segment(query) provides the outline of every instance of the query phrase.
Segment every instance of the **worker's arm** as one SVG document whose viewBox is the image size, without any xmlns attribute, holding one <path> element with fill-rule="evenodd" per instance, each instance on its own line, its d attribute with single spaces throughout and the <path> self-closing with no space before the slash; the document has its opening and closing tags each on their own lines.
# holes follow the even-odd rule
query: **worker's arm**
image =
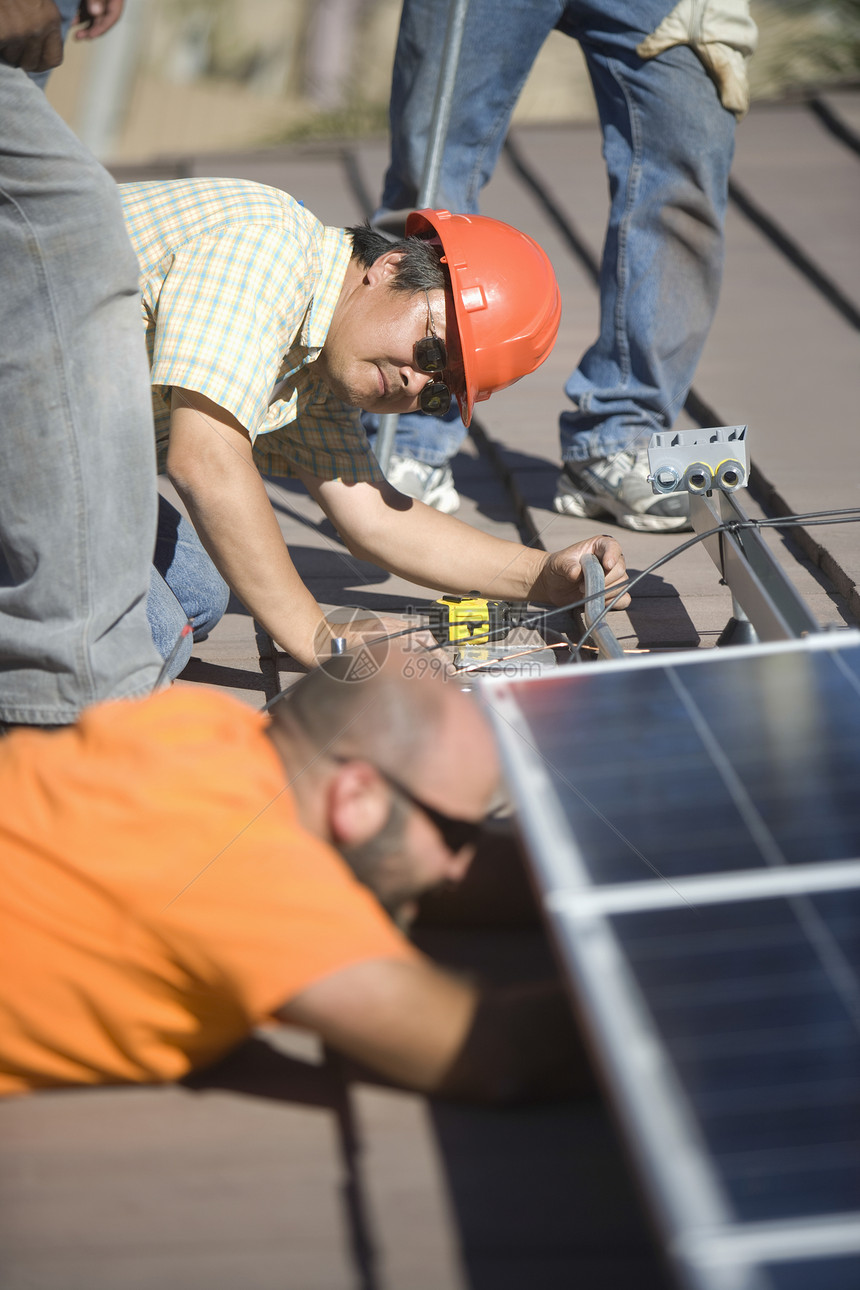
<svg viewBox="0 0 860 1290">
<path fill-rule="evenodd" d="M 203 545 L 232 590 L 261 625 L 282 647 L 307 666 L 313 665 L 325 625 L 324 614 L 295 569 L 255 462 L 248 433 L 230 413 L 194 391 L 173 389 L 167 470 L 186 506 Z"/>
<path fill-rule="evenodd" d="M 332 627 L 295 569 L 256 465 L 248 432 L 230 413 L 201 394 L 175 387 L 172 394 L 170 439 L 167 462 L 168 473 L 187 508 L 202 543 L 228 585 L 263 628 L 297 660 L 310 668 L 329 652 L 332 635 L 343 635 L 351 646 L 406 627 L 405 619 L 372 614 Z M 429 645 L 431 639 L 419 634 L 418 640 Z"/>
<path fill-rule="evenodd" d="M 0 60 L 29 72 L 40 72 L 59 66 L 63 57 L 60 14 L 53 0 L 0 0 Z"/>
<path fill-rule="evenodd" d="M 400 494 L 388 484 L 347 483 L 342 480 L 322 480 L 306 472 L 299 472 L 303 482 L 334 524 L 351 553 L 421 585 L 457 594 L 477 593 L 495 599 L 534 600 L 561 605 L 574 600 L 581 591 L 581 555 L 592 551 L 603 564 L 608 589 L 627 575 L 622 554 L 616 541 L 602 534 L 553 554 L 495 537 Z M 630 603 L 625 595 L 617 607 Z"/>
<path fill-rule="evenodd" d="M 579 1039 L 566 998 L 558 986 L 481 993 L 425 961 L 408 962 L 381 959 L 357 964 L 328 976 L 304 990 L 280 1010 L 280 1019 L 314 1030 L 329 1045 L 393 1081 L 424 1092 L 473 1101 L 504 1103 L 535 1097 L 570 1096 L 593 1090 L 590 1068 Z"/>
</svg>

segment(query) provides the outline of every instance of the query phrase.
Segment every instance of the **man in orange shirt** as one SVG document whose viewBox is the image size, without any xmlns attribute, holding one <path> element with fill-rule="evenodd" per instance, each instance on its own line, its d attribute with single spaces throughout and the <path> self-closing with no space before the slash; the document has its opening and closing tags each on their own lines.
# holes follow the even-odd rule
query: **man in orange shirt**
<svg viewBox="0 0 860 1290">
<path fill-rule="evenodd" d="M 168 1081 L 211 1063 L 240 1042 L 258 1022 L 274 1017 L 312 1029 L 340 1051 L 413 1088 L 481 1098 L 576 1086 L 587 1078 L 562 994 L 488 996 L 438 969 L 412 947 L 388 916 L 409 908 L 420 892 L 464 876 L 497 783 L 498 767 L 490 731 L 473 699 L 437 678 L 406 681 L 395 659 L 365 682 L 349 682 L 347 656 L 302 679 L 275 708 L 271 722 L 227 697 L 186 688 L 94 708 L 62 732 L 19 731 L 0 743 L 0 1075 L 0 1094 L 67 1085 Z"/>
</svg>

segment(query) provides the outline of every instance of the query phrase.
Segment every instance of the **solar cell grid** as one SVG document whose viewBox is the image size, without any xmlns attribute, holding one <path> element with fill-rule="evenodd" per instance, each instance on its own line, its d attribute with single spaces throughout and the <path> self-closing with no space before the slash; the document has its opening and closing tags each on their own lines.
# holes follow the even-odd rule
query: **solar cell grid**
<svg viewBox="0 0 860 1290">
<path fill-rule="evenodd" d="M 553 680 L 529 692 L 523 711 L 529 739 L 542 761 L 583 852 L 592 881 L 606 884 L 779 863 L 845 859 L 860 852 L 860 693 L 827 653 L 798 656 L 782 653 L 766 660 L 726 659 L 714 673 L 703 667 L 617 672 L 602 686 Z M 761 835 L 752 832 L 750 814 L 756 815 Z"/>
<path fill-rule="evenodd" d="M 856 1290 L 860 1284 L 860 1260 L 851 1257 L 822 1260 L 806 1260 L 793 1264 L 769 1264 L 766 1269 L 771 1290 Z"/>
<path fill-rule="evenodd" d="M 860 1208 L 860 1036 L 854 1011 L 805 929 L 803 902 L 782 900 L 621 915 L 611 921 L 660 1038 L 669 1051 L 734 1210 L 741 1222 Z M 860 959 L 860 892 L 853 891 L 810 902 L 857 964 Z M 691 945 L 691 921 L 698 925 L 698 940 Z"/>
</svg>

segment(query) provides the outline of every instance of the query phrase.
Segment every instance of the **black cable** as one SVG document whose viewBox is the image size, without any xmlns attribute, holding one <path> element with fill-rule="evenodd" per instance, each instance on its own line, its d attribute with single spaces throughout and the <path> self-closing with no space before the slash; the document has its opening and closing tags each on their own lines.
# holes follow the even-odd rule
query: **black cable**
<svg viewBox="0 0 860 1290">
<path fill-rule="evenodd" d="M 610 594 L 604 590 L 560 606 L 539 610 L 521 619 L 517 626 L 534 627 L 557 615 L 574 611 L 608 594 L 612 596 L 579 641 L 574 643 L 564 636 L 573 654 L 578 656 L 592 632 L 605 618 L 621 597 L 646 577 L 704 540 L 720 533 L 765 527 L 776 528 L 809 527 L 840 523 L 860 522 L 860 508 L 834 508 L 784 517 L 722 521 L 717 525 L 680 543 L 637 574 L 613 586 Z M 366 644 L 371 647 L 428 630 L 426 624 L 416 626 L 375 638 Z M 469 644 L 487 643 L 493 638 L 488 634 L 469 638 Z M 287 692 L 282 690 L 264 705 L 261 711 L 267 711 Z M 448 643 L 439 643 L 424 647 L 427 654 L 446 648 Z"/>
<path fill-rule="evenodd" d="M 725 532 L 762 527 L 794 527 L 806 525 L 813 526 L 849 522 L 860 522 L 860 508 L 834 508 L 785 517 L 723 521 L 713 528 L 684 541 L 656 560 L 639 573 L 613 586 L 611 592 L 599 592 L 560 606 L 540 610 L 520 620 L 519 626 L 528 627 L 535 626 L 556 615 L 574 611 L 605 594 L 612 596 L 580 642 L 575 647 L 578 651 L 585 642 L 593 629 L 599 624 L 622 596 L 644 578 L 678 556 L 707 538 Z M 375 645 L 427 630 L 425 624 L 373 639 L 368 645 Z M 469 644 L 487 643 L 491 638 L 489 634 L 469 638 Z M 426 649 L 428 653 L 446 648 L 446 644 L 439 643 Z"/>
<path fill-rule="evenodd" d="M 811 527 L 839 523 L 860 521 L 860 511 L 855 507 L 812 512 L 799 515 L 761 519 L 752 518 L 725 521 L 711 529 L 696 535 L 658 559 L 628 582 L 624 589 L 605 605 L 575 647 L 577 654 L 593 631 L 626 591 L 648 575 L 698 543 L 721 532 L 731 532 L 762 527 L 777 528 L 807 526 Z"/>
<path fill-rule="evenodd" d="M 593 599 L 598 599 L 602 593 L 598 592 L 573 603 L 569 606 L 548 611 L 544 610 L 537 611 L 530 617 L 520 620 L 518 626 L 533 626 L 542 621 L 550 614 L 581 606 Z M 428 626 L 424 623 L 376 638 L 366 642 L 369 648 L 421 632 L 428 632 Z M 288 687 L 279 691 L 258 710 L 262 713 L 267 712 L 288 693 Z M 423 646 L 424 653 L 429 654 L 447 648 L 448 642 L 439 642 L 432 646 Z M 488 634 L 469 638 L 469 644 L 479 644 L 488 642 L 493 638 Z M 615 584 L 622 587 L 622 595 L 625 584 Z"/>
</svg>

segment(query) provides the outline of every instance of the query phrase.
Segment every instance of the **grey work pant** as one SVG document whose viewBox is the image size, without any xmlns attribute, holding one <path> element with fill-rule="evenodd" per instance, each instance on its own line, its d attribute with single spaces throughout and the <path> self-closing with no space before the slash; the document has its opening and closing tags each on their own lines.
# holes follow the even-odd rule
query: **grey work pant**
<svg viewBox="0 0 860 1290">
<path fill-rule="evenodd" d="M 24 72 L 0 63 L 0 722 L 50 725 L 71 722 L 83 707 L 103 699 L 144 694 L 153 687 L 160 665 L 145 610 L 156 527 L 154 441 L 148 371 L 139 307 L 138 266 L 126 234 L 114 182 L 63 123 Z"/>
</svg>

